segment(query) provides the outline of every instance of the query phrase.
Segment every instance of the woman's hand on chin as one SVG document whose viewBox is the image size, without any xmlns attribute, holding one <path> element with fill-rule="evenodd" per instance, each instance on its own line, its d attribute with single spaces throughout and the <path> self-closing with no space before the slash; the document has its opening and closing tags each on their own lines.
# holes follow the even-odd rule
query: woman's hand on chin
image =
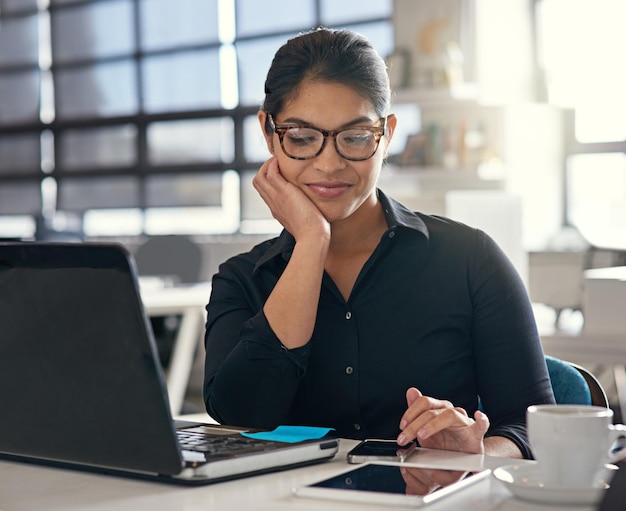
<svg viewBox="0 0 626 511">
<path fill-rule="evenodd" d="M 325 237 L 330 238 L 330 224 L 317 207 L 306 194 L 295 185 L 286 180 L 280 171 L 277 159 L 271 156 L 260 168 L 253 180 L 253 185 L 269 208 L 274 218 L 279 221 L 284 228 L 292 234 L 297 241 L 310 237 L 318 242 Z"/>
</svg>

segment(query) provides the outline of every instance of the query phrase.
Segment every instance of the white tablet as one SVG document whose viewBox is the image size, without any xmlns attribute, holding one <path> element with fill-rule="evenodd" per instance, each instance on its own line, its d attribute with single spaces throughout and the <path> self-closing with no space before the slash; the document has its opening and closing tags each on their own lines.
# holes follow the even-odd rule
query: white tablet
<svg viewBox="0 0 626 511">
<path fill-rule="evenodd" d="M 487 469 L 475 472 L 418 467 L 409 464 L 395 463 L 365 463 L 357 468 L 353 468 L 338 475 L 313 484 L 294 488 L 293 492 L 296 496 L 386 505 L 399 505 L 413 507 L 421 507 L 439 500 L 488 477 L 491 471 Z"/>
</svg>

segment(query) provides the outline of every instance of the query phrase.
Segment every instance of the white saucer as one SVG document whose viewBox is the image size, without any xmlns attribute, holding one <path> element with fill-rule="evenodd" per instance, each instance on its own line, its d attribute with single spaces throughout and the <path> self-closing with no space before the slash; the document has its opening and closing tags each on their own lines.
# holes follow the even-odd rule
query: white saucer
<svg viewBox="0 0 626 511">
<path fill-rule="evenodd" d="M 509 465 L 496 468 L 493 472 L 493 476 L 503 483 L 515 496 L 521 499 L 537 502 L 559 504 L 596 504 L 601 498 L 603 493 L 609 486 L 608 482 L 612 477 L 611 472 L 618 468 L 614 465 L 607 465 L 606 469 L 599 479 L 591 487 L 568 487 L 560 486 L 552 487 L 544 485 L 540 480 L 537 464 L 522 464 L 520 465 Z"/>
</svg>

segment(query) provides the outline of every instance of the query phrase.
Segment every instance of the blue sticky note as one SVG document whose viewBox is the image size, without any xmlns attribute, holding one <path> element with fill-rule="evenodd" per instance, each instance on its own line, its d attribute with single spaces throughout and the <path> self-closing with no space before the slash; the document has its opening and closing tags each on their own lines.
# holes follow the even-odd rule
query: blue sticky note
<svg viewBox="0 0 626 511">
<path fill-rule="evenodd" d="M 288 443 L 294 443 L 302 441 L 320 439 L 330 432 L 333 428 L 327 428 L 303 426 L 292 426 L 282 425 L 271 431 L 267 431 L 252 433 L 242 432 L 241 435 L 251 438 Z"/>
</svg>

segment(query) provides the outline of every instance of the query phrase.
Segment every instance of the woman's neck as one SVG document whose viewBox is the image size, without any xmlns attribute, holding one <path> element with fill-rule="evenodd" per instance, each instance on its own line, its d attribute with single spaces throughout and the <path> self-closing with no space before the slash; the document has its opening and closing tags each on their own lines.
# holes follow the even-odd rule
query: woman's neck
<svg viewBox="0 0 626 511">
<path fill-rule="evenodd" d="M 359 208 L 356 212 L 346 219 L 336 222 L 331 225 L 331 239 L 329 251 L 336 254 L 355 252 L 360 252 L 365 249 L 367 250 L 377 245 L 381 236 L 387 229 L 387 224 L 383 209 L 375 193 L 373 193 Z"/>
</svg>

